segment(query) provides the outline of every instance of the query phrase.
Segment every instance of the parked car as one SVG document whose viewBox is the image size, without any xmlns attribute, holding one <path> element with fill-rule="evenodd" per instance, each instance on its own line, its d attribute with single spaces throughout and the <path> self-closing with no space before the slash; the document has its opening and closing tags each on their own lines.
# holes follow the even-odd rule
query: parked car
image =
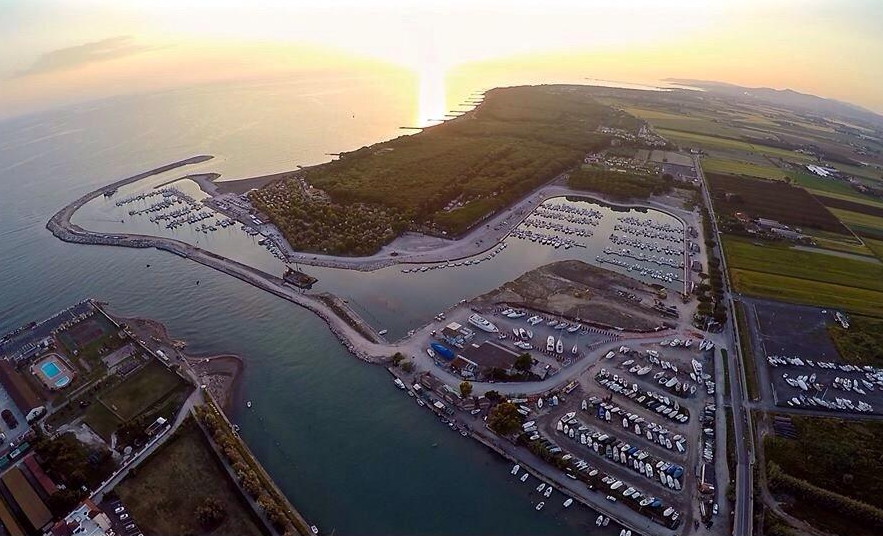
<svg viewBox="0 0 883 536">
<path fill-rule="evenodd" d="M 0 414 L 0 415 L 11 430 L 17 427 L 18 423 L 17 419 L 15 417 L 9 409 L 4 409 Z"/>
</svg>

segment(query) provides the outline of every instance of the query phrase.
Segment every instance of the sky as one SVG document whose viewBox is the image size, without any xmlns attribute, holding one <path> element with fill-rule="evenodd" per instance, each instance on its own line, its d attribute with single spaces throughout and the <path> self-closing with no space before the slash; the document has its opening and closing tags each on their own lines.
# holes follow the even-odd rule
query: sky
<svg viewBox="0 0 883 536">
<path fill-rule="evenodd" d="M 552 82 L 588 78 L 646 83 L 670 77 L 724 81 L 741 85 L 786 88 L 839 99 L 883 113 L 883 2 L 871 0 L 715 0 L 603 0 L 549 0 L 539 3 L 518 0 L 424 1 L 280 0 L 102 1 L 0 0 L 0 118 L 93 99 L 228 80 L 242 80 L 314 71 L 374 72 L 404 70 L 423 80 L 445 81 L 468 77 L 479 85 L 524 77 Z"/>
</svg>

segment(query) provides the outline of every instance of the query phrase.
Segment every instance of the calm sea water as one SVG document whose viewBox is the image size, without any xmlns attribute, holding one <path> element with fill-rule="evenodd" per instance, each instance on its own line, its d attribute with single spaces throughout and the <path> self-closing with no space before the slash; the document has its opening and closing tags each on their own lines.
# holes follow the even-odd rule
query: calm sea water
<svg viewBox="0 0 883 536">
<path fill-rule="evenodd" d="M 157 251 L 66 244 L 44 229 L 48 217 L 71 200 L 108 182 L 194 154 L 209 153 L 219 157 L 207 167 L 229 178 L 276 172 L 326 160 L 325 153 L 347 150 L 400 134 L 398 126 L 412 124 L 418 112 L 416 89 L 378 78 L 326 77 L 207 87 L 111 100 L 0 122 L 0 334 L 90 296 L 109 303 L 116 314 L 152 317 L 166 324 L 174 337 L 187 340 L 194 353 L 237 352 L 247 360 L 244 382 L 232 419 L 241 424 L 243 436 L 295 505 L 323 530 L 345 535 L 467 534 L 561 535 L 595 533 L 594 515 L 586 509 L 555 506 L 534 512 L 533 486 L 513 481 L 503 460 L 450 431 L 396 390 L 383 368 L 367 366 L 348 355 L 320 320 L 306 311 L 203 266 Z M 340 270 L 323 270 L 322 284 L 345 297 L 374 322 L 400 334 L 452 302 L 452 296 L 474 295 L 559 256 L 558 251 L 516 242 L 494 262 L 497 268 L 458 272 L 458 276 L 438 271 L 412 278 L 395 268 L 355 276 Z M 247 239 L 203 236 L 214 247 L 258 265 L 274 261 Z M 77 216 L 91 229 L 116 224 L 117 217 L 95 207 Z M 243 408 L 246 398 L 254 402 L 253 410 Z"/>
</svg>

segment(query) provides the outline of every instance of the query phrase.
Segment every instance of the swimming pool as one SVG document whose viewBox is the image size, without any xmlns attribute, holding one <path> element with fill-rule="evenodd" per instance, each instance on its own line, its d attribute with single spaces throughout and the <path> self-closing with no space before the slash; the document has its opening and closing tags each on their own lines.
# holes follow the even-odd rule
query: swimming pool
<svg viewBox="0 0 883 536">
<path fill-rule="evenodd" d="M 60 388 L 64 387 L 70 383 L 70 378 L 67 376 L 63 376 L 63 377 L 57 380 L 54 385 L 58 388 Z"/>
<path fill-rule="evenodd" d="M 60 373 L 60 369 L 54 361 L 48 361 L 39 366 L 44 375 L 49 379 L 53 378 Z"/>
</svg>

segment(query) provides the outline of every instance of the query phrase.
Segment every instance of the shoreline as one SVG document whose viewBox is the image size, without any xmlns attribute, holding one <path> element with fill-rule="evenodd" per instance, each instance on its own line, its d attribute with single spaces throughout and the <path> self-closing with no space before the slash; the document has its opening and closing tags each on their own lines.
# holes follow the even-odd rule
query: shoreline
<svg viewBox="0 0 883 536">
<path fill-rule="evenodd" d="M 245 360 L 237 354 L 227 353 L 204 355 L 186 353 L 185 349 L 187 345 L 186 341 L 172 338 L 164 324 L 156 320 L 139 316 L 133 317 L 120 317 L 116 318 L 138 333 L 145 333 L 153 342 L 174 348 L 181 357 L 181 361 L 188 367 L 193 374 L 218 403 L 225 412 L 231 409 L 230 404 L 235 397 L 241 385 L 242 378 L 245 368 Z"/>
</svg>

